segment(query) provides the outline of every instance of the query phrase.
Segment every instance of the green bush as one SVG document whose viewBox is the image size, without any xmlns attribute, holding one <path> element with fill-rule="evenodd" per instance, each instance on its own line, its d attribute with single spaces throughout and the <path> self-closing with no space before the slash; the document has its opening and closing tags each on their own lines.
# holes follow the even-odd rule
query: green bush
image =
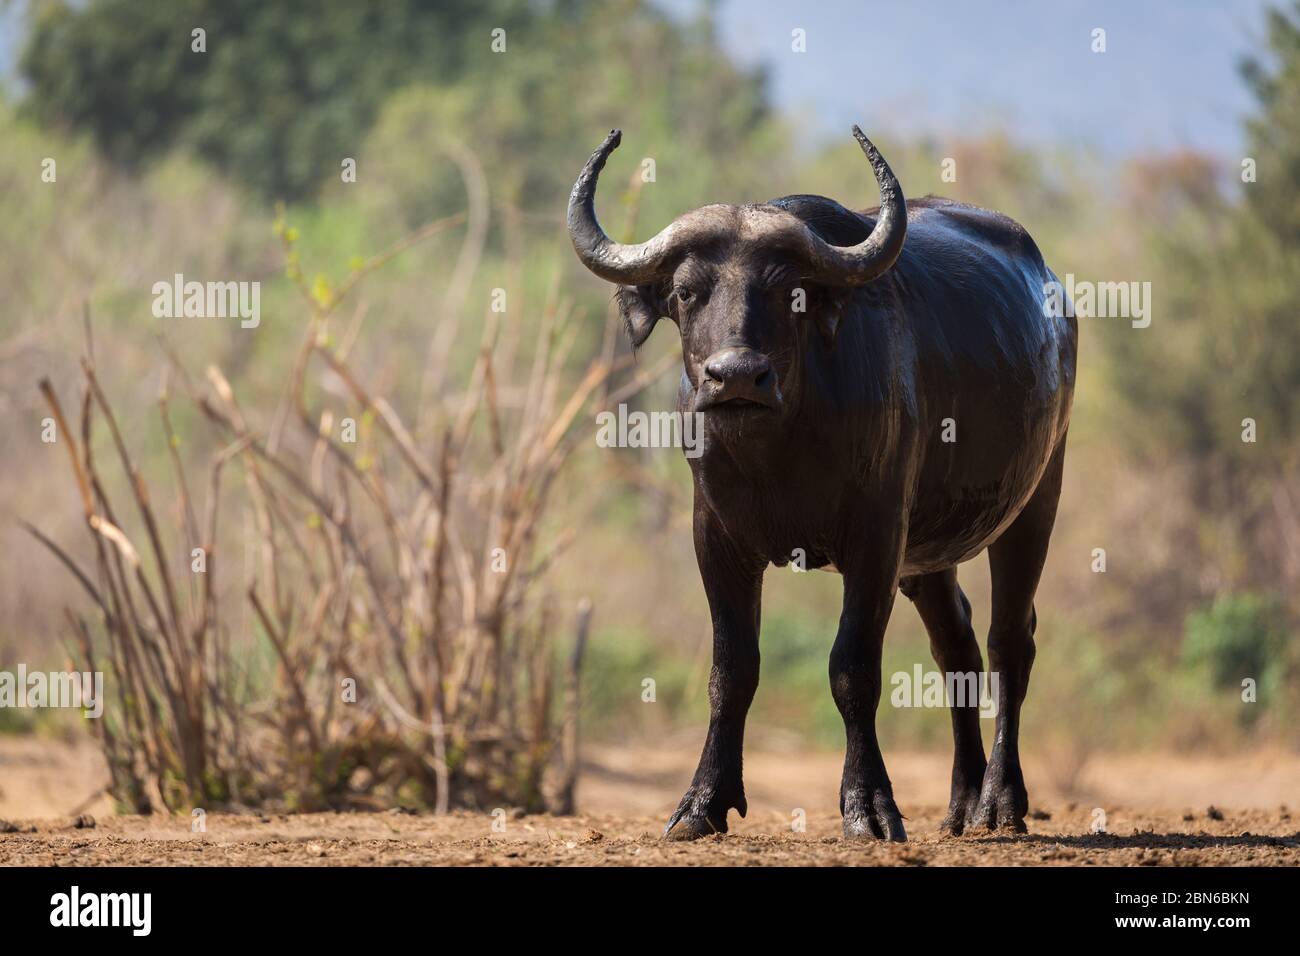
<svg viewBox="0 0 1300 956">
<path fill-rule="evenodd" d="M 653 643 L 643 634 L 621 631 L 597 631 L 587 651 L 582 674 L 582 704 L 584 735 L 606 740 L 616 739 L 635 731 L 662 730 L 680 721 L 707 720 L 706 693 L 702 685 L 692 695 L 692 662 L 687 658 Z M 654 709 L 643 710 L 649 703 L 644 697 L 646 679 L 654 680 Z"/>
<path fill-rule="evenodd" d="M 1285 626 L 1280 603 L 1272 597 L 1247 593 L 1220 597 L 1208 608 L 1190 614 L 1186 621 L 1182 655 L 1184 665 L 1193 670 L 1207 670 L 1213 684 L 1222 689 L 1239 686 L 1244 678 L 1253 678 L 1261 690 L 1275 686 L 1281 671 L 1286 647 Z"/>
</svg>

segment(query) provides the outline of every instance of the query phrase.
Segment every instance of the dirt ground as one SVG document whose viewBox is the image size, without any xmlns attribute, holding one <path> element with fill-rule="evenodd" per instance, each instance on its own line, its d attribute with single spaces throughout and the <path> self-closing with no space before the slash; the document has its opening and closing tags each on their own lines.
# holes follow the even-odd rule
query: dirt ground
<svg viewBox="0 0 1300 956">
<path fill-rule="evenodd" d="M 1268 752 L 1222 759 L 1145 755 L 1093 759 L 1068 792 L 1033 773 L 1042 763 L 1027 755 L 1032 812 L 1027 836 L 978 834 L 955 838 L 939 836 L 949 769 L 945 755 L 888 755 L 896 795 L 907 820 L 909 842 L 901 846 L 841 840 L 836 805 L 840 755 L 803 752 L 771 742 L 747 755 L 748 819 L 732 818 L 732 833 L 691 844 L 663 843 L 658 834 L 690 777 L 698 741 L 682 738 L 651 748 L 589 748 L 580 792 L 581 816 L 562 817 L 460 812 L 443 818 L 405 813 L 278 815 L 206 814 L 204 832 L 192 832 L 190 818 L 113 816 L 106 797 L 96 795 L 104 770 L 93 747 L 29 738 L 0 739 L 0 832 L 0 865 L 149 865 L 912 865 L 1300 865 L 1300 823 L 1285 806 L 1300 797 L 1300 763 L 1295 756 Z M 1106 833 L 1092 833 L 1094 822 L 1104 819 Z"/>
</svg>

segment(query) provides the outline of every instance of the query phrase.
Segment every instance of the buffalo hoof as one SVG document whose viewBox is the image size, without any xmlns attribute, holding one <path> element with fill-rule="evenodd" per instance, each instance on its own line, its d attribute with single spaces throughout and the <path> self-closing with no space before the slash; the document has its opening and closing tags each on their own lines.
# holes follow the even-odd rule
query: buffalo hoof
<svg viewBox="0 0 1300 956">
<path fill-rule="evenodd" d="M 663 837 L 665 841 L 678 842 L 693 841 L 710 835 L 726 833 L 727 829 L 725 820 L 721 821 L 720 825 L 712 822 L 706 817 L 683 817 L 679 819 L 670 820 Z"/>
<path fill-rule="evenodd" d="M 952 794 L 948 811 L 940 826 L 941 832 L 954 836 L 961 836 L 968 825 L 973 825 L 978 818 L 980 791 L 976 788 L 963 789 Z"/>
<path fill-rule="evenodd" d="M 976 821 L 977 826 L 982 824 L 989 832 L 1004 832 L 1020 834 L 1026 834 L 1028 830 L 1022 816 L 1005 807 L 981 805 L 977 810 Z"/>
<path fill-rule="evenodd" d="M 967 821 L 969 825 L 980 825 L 991 831 L 1006 831 L 1024 834 L 1028 832 L 1024 820 L 1028 812 L 1027 792 L 1018 767 L 1001 772 L 992 763 L 986 773 L 978 805 L 975 809 L 973 819 Z"/>
<path fill-rule="evenodd" d="M 719 797 L 716 792 L 710 793 L 702 792 L 693 786 L 685 795 L 665 827 L 663 838 L 670 841 L 689 841 L 716 834 L 728 833 L 727 812 L 734 805 L 743 818 L 746 811 L 746 802 L 742 793 L 736 800 L 729 800 Z"/>
<path fill-rule="evenodd" d="M 848 840 L 887 840 L 891 842 L 906 842 L 906 834 L 902 816 L 890 794 L 877 790 L 874 794 L 848 793 L 843 800 L 843 835 Z"/>
</svg>

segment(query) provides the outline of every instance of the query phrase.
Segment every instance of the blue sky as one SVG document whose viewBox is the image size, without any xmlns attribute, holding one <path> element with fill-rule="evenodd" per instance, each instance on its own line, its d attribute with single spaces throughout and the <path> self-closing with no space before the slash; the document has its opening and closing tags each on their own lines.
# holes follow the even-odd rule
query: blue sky
<svg viewBox="0 0 1300 956">
<path fill-rule="evenodd" d="M 718 17 L 722 44 L 743 63 L 768 65 L 776 104 L 804 116 L 812 133 L 842 135 L 853 122 L 890 134 L 977 132 L 1000 126 L 1027 141 L 1088 145 L 1110 154 L 1191 147 L 1229 156 L 1240 155 L 1241 119 L 1252 103 L 1236 71 L 1240 57 L 1260 44 L 1267 0 L 852 0 L 719 0 Z M 661 7 L 684 17 L 698 9 L 700 0 L 655 0 Z M 791 52 L 791 30 L 806 30 L 807 53 Z M 1106 29 L 1107 52 L 1091 52 L 1092 29 Z"/>
</svg>

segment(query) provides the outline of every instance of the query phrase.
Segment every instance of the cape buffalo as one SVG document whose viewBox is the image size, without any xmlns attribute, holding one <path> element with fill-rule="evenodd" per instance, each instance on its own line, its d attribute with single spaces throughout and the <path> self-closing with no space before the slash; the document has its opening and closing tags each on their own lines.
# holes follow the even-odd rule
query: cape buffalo
<svg viewBox="0 0 1300 956">
<path fill-rule="evenodd" d="M 808 567 L 836 569 L 843 577 L 843 606 L 829 665 L 831 691 L 845 724 L 847 743 L 840 795 L 845 836 L 906 839 L 876 735 L 883 636 L 897 589 L 914 603 L 928 632 L 934 659 L 945 674 L 981 672 L 984 666 L 955 568 L 988 548 L 992 582 L 989 672 L 997 675 L 995 739 L 987 762 L 975 703 L 951 708 L 955 753 L 947 832 L 978 825 L 1024 832 L 1027 799 L 1018 752 L 1019 714 L 1034 657 L 1035 596 L 1059 497 L 1075 373 L 1077 330 L 1070 308 L 1052 308 L 1048 284 L 1056 281 L 1026 230 L 1000 213 L 932 197 L 907 202 L 886 161 L 855 125 L 853 133 L 874 170 L 882 201 L 877 209 L 855 213 L 822 196 L 794 195 L 759 204 L 706 206 L 681 216 L 648 242 L 625 246 L 609 239 L 594 216 L 596 178 L 622 136 L 614 129 L 583 168 L 568 202 L 568 226 L 577 256 L 596 275 L 613 283 L 632 345 L 642 345 L 661 316 L 676 323 L 684 352 L 678 411 L 704 415 L 704 450 L 692 461 L 694 545 L 712 619 L 711 717 L 699 766 L 664 835 L 681 840 L 727 830 L 728 809 L 747 812 L 741 774 L 744 721 L 758 684 L 761 587 L 765 568 L 803 554 Z"/>
</svg>

